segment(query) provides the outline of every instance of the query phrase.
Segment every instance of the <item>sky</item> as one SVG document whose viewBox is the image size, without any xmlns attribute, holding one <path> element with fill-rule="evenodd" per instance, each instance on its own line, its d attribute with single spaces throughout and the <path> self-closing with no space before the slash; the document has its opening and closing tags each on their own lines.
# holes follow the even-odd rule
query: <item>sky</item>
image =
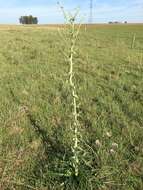
<svg viewBox="0 0 143 190">
<path fill-rule="evenodd" d="M 33 16 L 37 16 L 40 24 L 63 23 L 64 23 L 64 19 L 60 9 L 57 4 L 57 0 L 10 0 L 4 1 L 6 0 L 0 0 L 0 24 L 18 24 L 20 15 L 21 16 L 28 15 L 32 14 Z M 110 21 L 118 21 L 123 22 L 121 21 L 136 22 L 142 22 L 143 24 L 143 0 L 93 0 L 93 22 L 98 23 L 106 23 Z M 88 22 L 89 16 L 89 4 L 90 0 L 60 0 L 61 5 L 64 6 L 65 10 L 72 12 L 77 6 L 80 10 L 80 16 L 85 23 Z"/>
</svg>

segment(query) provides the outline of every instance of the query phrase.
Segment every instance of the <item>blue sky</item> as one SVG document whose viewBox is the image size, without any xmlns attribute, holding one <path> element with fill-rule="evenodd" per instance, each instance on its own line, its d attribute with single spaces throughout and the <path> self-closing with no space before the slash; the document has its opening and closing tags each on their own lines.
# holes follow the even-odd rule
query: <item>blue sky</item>
<svg viewBox="0 0 143 190">
<path fill-rule="evenodd" d="M 22 15 L 27 15 L 32 14 L 33 16 L 37 16 L 39 19 L 39 23 L 43 24 L 46 23 L 63 23 L 63 17 L 57 5 L 57 0 L 11 0 L 7 1 L 3 0 L 0 0 L 0 24 L 17 24 L 18 22 L 18 18 Z M 118 21 L 123 21 L 127 20 L 129 22 L 143 22 L 143 0 L 93 0 L 93 21 L 97 23 L 103 22 L 113 21 L 117 20 Z M 86 23 L 88 21 L 89 13 L 89 1 L 91 0 L 60 0 L 61 4 L 65 7 L 65 9 L 69 11 L 73 11 L 74 8 L 79 7 L 80 7 L 80 13 Z"/>
</svg>

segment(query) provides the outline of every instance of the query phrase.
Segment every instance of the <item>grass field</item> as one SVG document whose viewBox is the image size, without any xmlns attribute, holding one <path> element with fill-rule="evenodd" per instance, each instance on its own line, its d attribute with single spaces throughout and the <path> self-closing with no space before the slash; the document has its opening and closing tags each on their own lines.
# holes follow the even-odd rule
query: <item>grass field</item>
<svg viewBox="0 0 143 190">
<path fill-rule="evenodd" d="M 80 172 L 78 177 L 68 177 L 61 174 L 69 169 L 69 158 L 71 157 L 70 144 L 71 101 L 67 84 L 68 74 L 68 65 L 65 60 L 63 52 L 67 53 L 67 47 L 59 34 L 56 26 L 27 27 L 25 26 L 1 26 L 0 29 L 0 190 L 27 190 L 31 189 L 44 190 L 143 190 L 143 25 L 135 25 L 97 25 L 82 27 L 77 46 L 78 50 L 76 55 L 74 68 L 75 72 L 76 86 L 80 103 L 79 107 L 82 139 L 85 150 L 81 157 Z"/>
</svg>

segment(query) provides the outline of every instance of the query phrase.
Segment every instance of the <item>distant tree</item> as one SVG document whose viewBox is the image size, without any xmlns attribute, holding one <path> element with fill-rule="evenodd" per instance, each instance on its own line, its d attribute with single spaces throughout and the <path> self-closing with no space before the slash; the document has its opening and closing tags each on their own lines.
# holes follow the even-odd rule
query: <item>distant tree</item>
<svg viewBox="0 0 143 190">
<path fill-rule="evenodd" d="M 33 21 L 34 19 L 32 15 L 29 15 L 28 18 L 28 24 L 33 24 Z"/>
<path fill-rule="evenodd" d="M 35 17 L 33 19 L 33 24 L 38 24 L 38 19 L 39 18 Z"/>
<path fill-rule="evenodd" d="M 36 17 L 34 17 L 31 15 L 27 16 L 21 16 L 19 19 L 20 24 L 38 24 L 38 18 Z"/>
<path fill-rule="evenodd" d="M 127 21 L 126 21 L 123 23 L 127 24 Z"/>
</svg>

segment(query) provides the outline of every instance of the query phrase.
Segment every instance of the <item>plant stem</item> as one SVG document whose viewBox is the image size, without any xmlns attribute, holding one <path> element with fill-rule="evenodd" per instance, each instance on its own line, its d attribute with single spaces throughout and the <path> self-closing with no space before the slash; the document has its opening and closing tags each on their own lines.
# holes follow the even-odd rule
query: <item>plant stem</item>
<svg viewBox="0 0 143 190">
<path fill-rule="evenodd" d="M 73 79 L 74 76 L 73 67 L 74 64 L 73 61 L 74 52 L 76 40 L 76 31 L 74 21 L 74 19 L 72 19 L 70 24 L 71 28 L 70 30 L 71 34 L 70 39 L 71 37 L 71 45 L 69 59 L 70 66 L 69 77 L 69 81 L 72 93 L 73 101 L 73 116 L 74 122 L 73 120 L 74 133 L 73 138 L 74 144 L 72 148 L 73 156 L 73 162 L 74 172 L 75 176 L 78 176 L 79 171 L 78 166 L 79 162 L 78 153 L 78 127 L 79 123 L 78 120 L 77 105 L 77 101 L 78 97 L 76 93 L 76 89 Z"/>
</svg>

